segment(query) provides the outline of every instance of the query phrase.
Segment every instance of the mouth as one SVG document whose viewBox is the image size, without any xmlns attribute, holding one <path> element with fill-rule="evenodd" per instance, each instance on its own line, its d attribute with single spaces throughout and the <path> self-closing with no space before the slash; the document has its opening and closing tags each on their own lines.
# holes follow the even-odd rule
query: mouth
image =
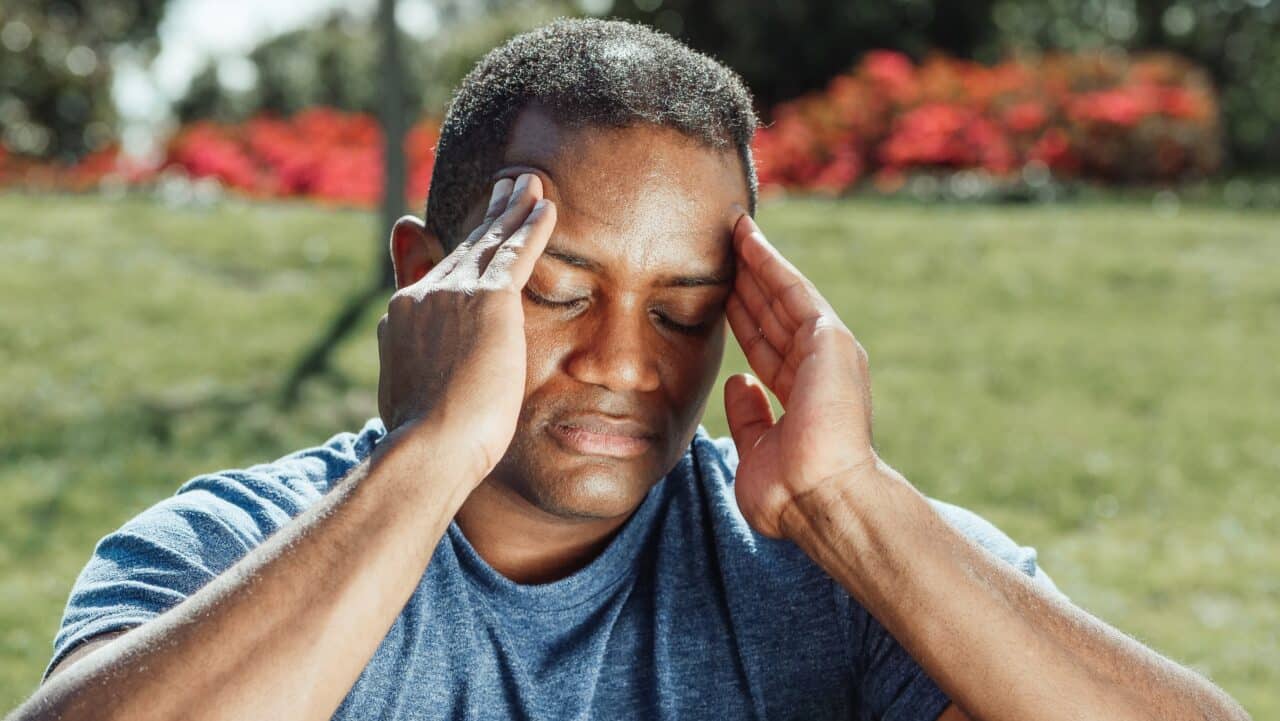
<svg viewBox="0 0 1280 721">
<path fill-rule="evenodd" d="M 587 416 L 548 425 L 548 432 L 565 450 L 581 455 L 591 455 L 618 458 L 633 458 L 644 454 L 652 448 L 656 436 L 635 423 L 610 421 L 598 416 Z"/>
</svg>

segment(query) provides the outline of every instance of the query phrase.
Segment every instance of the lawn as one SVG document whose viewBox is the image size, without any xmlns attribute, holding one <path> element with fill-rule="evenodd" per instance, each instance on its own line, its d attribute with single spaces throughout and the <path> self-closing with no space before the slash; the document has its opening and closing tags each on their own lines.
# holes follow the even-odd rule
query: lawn
<svg viewBox="0 0 1280 721">
<path fill-rule="evenodd" d="M 1280 463 L 1280 213 L 1185 206 L 1175 213 L 1134 202 L 1011 207 L 795 200 L 766 203 L 759 216 L 767 233 L 826 294 L 871 354 L 878 449 L 925 493 L 973 508 L 1040 553 L 1041 564 L 1077 603 L 1171 657 L 1212 676 L 1259 719 L 1280 718 L 1280 500 L 1275 491 Z M 99 538 L 197 473 L 261 462 L 351 429 L 376 412 L 375 307 L 338 355 L 335 372 L 307 386 L 300 408 L 285 414 L 268 401 L 300 350 L 372 271 L 374 220 L 365 214 L 290 204 L 255 205 L 230 200 L 207 208 L 170 209 L 150 199 L 0 195 L 0 425 L 0 713 L 20 702 L 39 680 L 71 584 Z M 705 424 L 715 434 L 726 433 L 719 393 L 711 399 Z M 745 369 L 740 353 L 731 347 L 723 373 Z"/>
</svg>

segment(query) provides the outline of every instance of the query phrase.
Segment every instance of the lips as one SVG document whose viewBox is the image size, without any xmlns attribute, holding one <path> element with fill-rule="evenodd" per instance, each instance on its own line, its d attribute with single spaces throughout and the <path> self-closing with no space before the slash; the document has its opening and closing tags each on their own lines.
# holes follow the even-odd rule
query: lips
<svg viewBox="0 0 1280 721">
<path fill-rule="evenodd" d="M 579 428 L 597 434 L 652 439 L 656 434 L 649 426 L 633 418 L 627 417 L 615 417 L 593 412 L 568 415 L 558 420 L 555 425 Z"/>
<path fill-rule="evenodd" d="M 550 425 L 549 431 L 562 447 L 571 452 L 583 455 L 593 455 L 623 458 L 639 456 L 651 448 L 657 435 L 648 425 L 631 418 L 618 418 L 595 413 L 586 413 L 567 416 Z"/>
</svg>

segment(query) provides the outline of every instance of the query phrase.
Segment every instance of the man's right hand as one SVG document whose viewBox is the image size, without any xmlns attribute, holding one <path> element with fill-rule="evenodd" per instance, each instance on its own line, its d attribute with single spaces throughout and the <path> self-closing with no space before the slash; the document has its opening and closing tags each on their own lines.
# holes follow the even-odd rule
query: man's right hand
<svg viewBox="0 0 1280 721">
<path fill-rule="evenodd" d="M 485 221 L 453 253 L 394 295 L 379 328 L 381 366 L 379 409 L 388 429 L 415 442 L 381 444 L 324 496 L 182 602 L 118 637 L 99 636 L 82 647 L 94 649 L 63 660 L 37 692 L 11 715 L 12 721 L 289 718 L 315 720 L 331 718 L 410 599 L 460 504 L 503 455 L 513 436 L 524 394 L 526 359 L 522 290 L 555 225 L 554 205 L 533 210 L 543 191 L 540 180 L 530 175 L 513 194 L 511 180 L 498 182 Z M 421 483 L 423 473 L 455 483 Z M 122 578 L 140 570 L 121 569 Z"/>
<path fill-rule="evenodd" d="M 513 182 L 506 178 L 496 182 L 484 220 L 461 244 L 416 282 L 395 292 L 378 327 L 380 370 L 378 399 L 380 415 L 389 433 L 399 430 L 399 436 L 443 432 L 455 442 L 463 464 L 479 473 L 472 479 L 476 485 L 497 465 L 514 436 L 525 390 L 526 356 L 522 291 L 550 236 L 556 218 L 554 205 L 544 197 L 540 178 L 528 172 Z"/>
</svg>

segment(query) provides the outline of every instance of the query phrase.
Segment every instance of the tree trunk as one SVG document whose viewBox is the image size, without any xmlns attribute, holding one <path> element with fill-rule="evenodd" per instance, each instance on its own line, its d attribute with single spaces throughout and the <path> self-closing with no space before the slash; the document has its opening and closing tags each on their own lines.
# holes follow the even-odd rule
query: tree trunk
<svg viewBox="0 0 1280 721">
<path fill-rule="evenodd" d="M 396 0 L 379 0 L 376 22 L 381 38 L 381 54 L 379 119 L 384 135 L 384 173 L 383 194 L 376 237 L 373 246 L 376 253 L 376 272 L 369 285 L 351 296 L 316 340 L 303 352 L 286 379 L 280 394 L 280 406 L 286 409 L 294 407 L 299 398 L 302 385 L 310 378 L 327 370 L 332 353 L 357 326 L 367 306 L 394 288 L 393 270 L 388 247 L 391 228 L 405 210 L 406 162 L 404 151 L 404 137 L 408 126 L 403 84 L 405 75 L 395 15 Z"/>
</svg>

